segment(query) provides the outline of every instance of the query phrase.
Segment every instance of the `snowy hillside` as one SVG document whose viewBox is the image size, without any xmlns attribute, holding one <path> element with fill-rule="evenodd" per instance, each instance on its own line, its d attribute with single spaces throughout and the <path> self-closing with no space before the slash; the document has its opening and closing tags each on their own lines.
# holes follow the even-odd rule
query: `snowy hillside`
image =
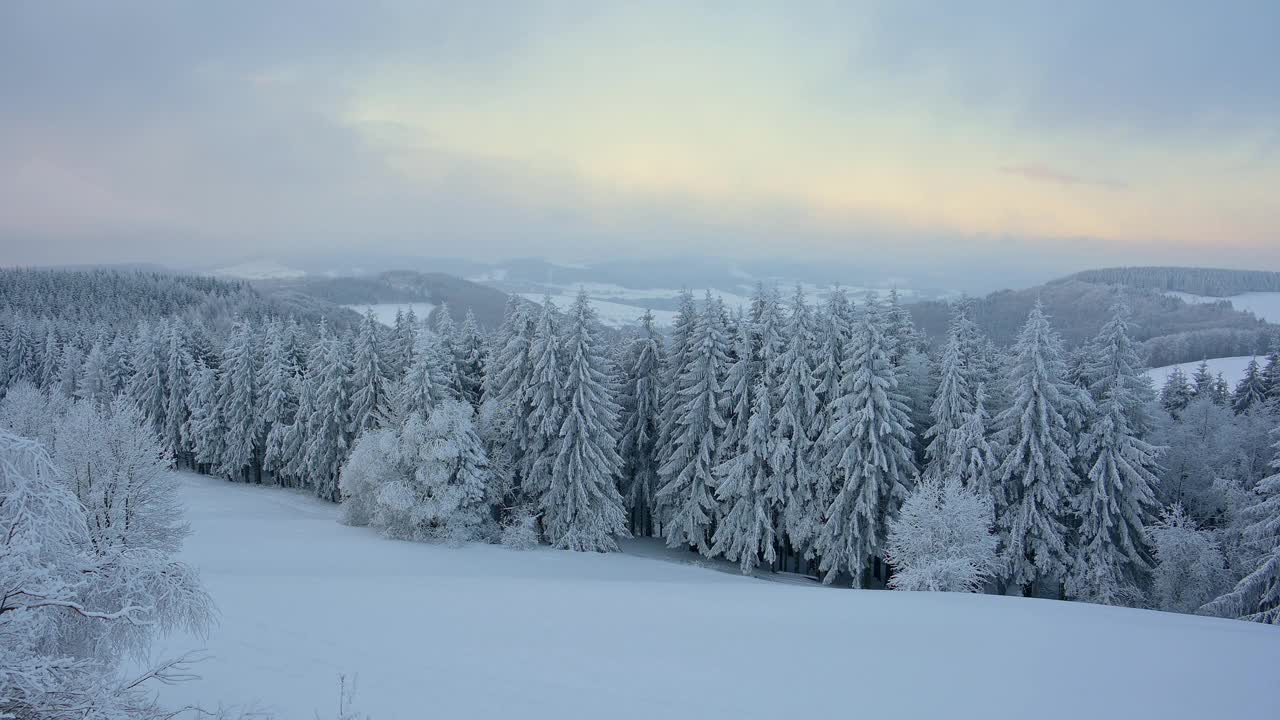
<svg viewBox="0 0 1280 720">
<path fill-rule="evenodd" d="M 1166 291 L 1165 295 L 1178 298 L 1189 303 L 1211 303 L 1223 301 L 1229 301 L 1235 309 L 1250 312 L 1260 319 L 1273 323 L 1280 323 L 1280 292 L 1250 292 L 1227 297 L 1213 297 L 1189 294 L 1184 292 Z"/>
<path fill-rule="evenodd" d="M 419 321 L 425 321 L 436 306 L 430 303 L 388 303 L 343 305 L 345 307 L 362 315 L 371 310 L 378 322 L 389 327 L 394 326 L 395 317 L 398 311 L 406 312 L 412 309 Z"/>
<path fill-rule="evenodd" d="M 1232 388 L 1244 377 L 1246 367 L 1253 356 L 1240 356 L 1236 357 L 1215 358 L 1207 360 L 1211 375 L 1216 377 L 1218 373 L 1222 373 L 1224 378 Z M 1176 368 L 1181 368 L 1185 374 L 1189 377 L 1195 372 L 1201 362 L 1197 361 L 1149 369 L 1147 373 L 1157 390 L 1165 383 L 1169 374 Z M 1259 358 L 1259 364 L 1265 364 L 1265 358 Z"/>
<path fill-rule="evenodd" d="M 836 718 L 869 713 L 877 717 L 989 718 L 1002 713 L 1039 718 L 1273 718 L 1280 701 L 1274 670 L 1280 662 L 1280 629 L 1241 622 L 1041 600 L 968 595 L 857 591 L 766 582 L 643 557 L 475 546 L 460 549 L 385 540 L 371 531 L 338 525 L 338 507 L 295 492 L 182 474 L 182 494 L 193 530 L 183 555 L 199 569 L 222 614 L 209 638 L 169 638 L 168 652 L 204 647 L 213 657 L 196 667 L 203 680 L 162 688 L 162 700 L 170 704 L 255 703 L 283 720 L 333 714 L 339 673 L 359 676 L 356 706 L 379 720 L 438 718 Z"/>
</svg>

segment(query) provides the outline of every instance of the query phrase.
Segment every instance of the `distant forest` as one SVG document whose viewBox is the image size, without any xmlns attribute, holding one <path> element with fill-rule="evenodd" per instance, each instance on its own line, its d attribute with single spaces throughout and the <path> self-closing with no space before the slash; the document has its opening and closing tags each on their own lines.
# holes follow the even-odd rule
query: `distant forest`
<svg viewBox="0 0 1280 720">
<path fill-rule="evenodd" d="M 1062 283 L 1074 281 L 1131 287 L 1161 291 L 1173 291 L 1212 297 L 1227 297 L 1247 292 L 1280 292 L 1280 272 L 1205 268 L 1165 267 L 1122 267 L 1083 271 L 1058 281 Z"/>
<path fill-rule="evenodd" d="M 1280 327 L 1233 308 L 1228 302 L 1191 304 L 1148 288 L 1136 288 L 1117 283 L 1092 282 L 1081 279 L 1086 272 L 1031 289 L 999 291 L 973 301 L 973 320 L 998 347 L 1011 344 L 1031 307 L 1040 299 L 1068 348 L 1077 347 L 1094 337 L 1110 316 L 1112 306 L 1121 298 L 1131 309 L 1131 332 L 1139 344 L 1144 362 L 1153 367 L 1212 358 L 1267 353 L 1280 339 Z M 945 338 L 952 306 L 939 300 L 909 305 L 916 325 L 935 345 Z"/>
</svg>

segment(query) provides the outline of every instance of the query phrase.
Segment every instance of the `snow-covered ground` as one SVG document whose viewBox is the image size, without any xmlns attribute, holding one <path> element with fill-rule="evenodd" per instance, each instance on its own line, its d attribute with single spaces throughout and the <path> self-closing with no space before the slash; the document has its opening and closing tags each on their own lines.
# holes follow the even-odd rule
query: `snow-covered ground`
<svg viewBox="0 0 1280 720">
<path fill-rule="evenodd" d="M 590 302 L 598 316 L 600 323 L 608 327 L 616 328 L 637 325 L 646 308 L 633 305 L 602 300 L 591 297 Z M 672 311 L 662 310 L 652 310 L 655 325 L 662 327 L 669 326 L 673 323 L 676 313 Z M 551 296 L 554 304 L 563 312 L 576 300 L 576 290 L 574 293 Z M 538 304 L 542 303 L 546 296 L 538 293 L 522 293 L 521 296 Z"/>
<path fill-rule="evenodd" d="M 419 321 L 425 321 L 436 305 L 428 303 L 380 303 L 382 304 L 350 305 L 343 306 L 363 315 L 367 310 L 372 310 L 377 321 L 387 326 L 393 326 L 397 312 L 412 309 Z"/>
<path fill-rule="evenodd" d="M 1220 371 L 1232 389 L 1244 376 L 1247 365 L 1254 356 L 1239 356 L 1235 357 L 1216 358 L 1207 360 L 1210 371 L 1215 378 Z M 1151 379 L 1157 391 L 1161 388 L 1174 368 L 1181 368 L 1188 378 L 1194 373 L 1200 364 L 1199 361 L 1148 369 L 1147 374 Z M 1265 365 L 1265 358 L 1259 357 L 1259 365 Z"/>
<path fill-rule="evenodd" d="M 1225 300 L 1230 301 L 1234 309 L 1251 312 L 1257 317 L 1270 323 L 1280 323 L 1280 292 L 1253 292 L 1227 297 L 1209 297 L 1174 291 L 1165 291 L 1165 295 L 1179 298 L 1189 303 L 1211 303 Z"/>
<path fill-rule="evenodd" d="M 203 680 L 162 688 L 162 700 L 171 705 L 255 702 L 284 719 L 334 715 L 338 673 L 359 676 L 356 706 L 379 720 L 431 718 L 831 718 L 864 715 L 888 718 L 1213 718 L 1274 718 L 1280 706 L 1280 628 L 1224 620 L 1039 600 L 971 595 L 855 591 L 761 581 L 649 557 L 568 553 L 546 549 L 523 552 L 488 546 L 453 548 L 385 540 L 371 531 L 338 525 L 338 508 L 292 491 L 232 484 L 212 478 L 180 475 L 181 491 L 193 530 L 183 556 L 198 567 L 221 612 L 221 623 L 206 639 L 178 637 L 165 640 L 169 652 L 204 646 L 212 656 L 196 668 Z"/>
</svg>

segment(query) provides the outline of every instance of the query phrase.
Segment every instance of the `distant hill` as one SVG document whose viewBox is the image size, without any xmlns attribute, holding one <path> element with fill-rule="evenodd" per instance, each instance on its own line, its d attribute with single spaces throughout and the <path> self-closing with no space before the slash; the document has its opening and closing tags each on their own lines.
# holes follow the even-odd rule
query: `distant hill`
<svg viewBox="0 0 1280 720">
<path fill-rule="evenodd" d="M 1173 291 L 1212 297 L 1227 297 L 1247 292 L 1280 292 L 1280 272 L 1188 267 L 1152 267 L 1121 267 L 1084 271 L 1053 282 L 1062 283 L 1074 281 L 1164 291 Z"/>
<path fill-rule="evenodd" d="M 253 284 L 271 297 L 288 293 L 312 297 L 338 305 L 366 305 L 388 303 L 429 303 L 437 306 L 448 303 L 454 318 L 459 320 L 471 309 L 482 328 L 494 329 L 501 323 L 508 295 L 500 290 L 444 273 L 395 270 L 373 275 L 354 277 L 330 277 L 308 276 L 295 278 L 264 280 Z"/>
<path fill-rule="evenodd" d="M 1280 335 L 1280 327 L 1265 322 L 1248 313 L 1236 310 L 1226 303 L 1190 304 L 1150 288 L 1132 287 L 1119 283 L 1091 282 L 1079 279 L 1089 273 L 1080 274 L 1028 289 L 999 291 L 974 301 L 975 320 L 994 342 L 1002 346 L 1011 345 L 1037 297 L 1043 302 L 1055 326 L 1069 347 L 1075 347 L 1093 337 L 1110 316 L 1113 304 L 1122 297 L 1132 309 L 1131 327 L 1136 339 L 1142 342 L 1149 366 L 1160 366 L 1211 358 L 1245 355 L 1266 350 Z M 945 336 L 951 312 L 950 304 L 938 301 L 927 301 L 909 305 L 917 325 L 935 343 Z"/>
</svg>

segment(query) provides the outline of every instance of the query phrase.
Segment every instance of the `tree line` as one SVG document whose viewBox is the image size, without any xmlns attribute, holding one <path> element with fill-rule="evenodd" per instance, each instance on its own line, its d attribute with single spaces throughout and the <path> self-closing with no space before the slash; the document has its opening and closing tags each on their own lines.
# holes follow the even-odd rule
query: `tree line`
<svg viewBox="0 0 1280 720">
<path fill-rule="evenodd" d="M 10 397 L 34 392 L 52 405 L 79 400 L 105 405 L 122 396 L 137 407 L 178 465 L 236 480 L 307 488 L 324 499 L 345 501 L 345 520 L 415 540 L 536 542 L 574 550 L 612 551 L 625 535 L 662 537 L 669 545 L 736 562 L 745 573 L 761 568 L 810 573 L 827 582 L 1012 592 L 1121 604 L 1198 609 L 1238 579 L 1266 588 L 1277 546 L 1266 527 L 1251 529 L 1273 495 L 1266 432 L 1274 428 L 1277 385 L 1263 385 L 1247 407 L 1227 407 L 1217 386 L 1180 407 L 1161 406 L 1145 376 L 1126 310 L 1118 306 L 1095 339 L 1068 353 L 1040 304 L 1033 305 L 1012 347 L 1000 350 L 977 330 L 970 303 L 956 303 L 943 347 L 931 353 L 897 298 L 852 301 L 837 288 L 814 308 L 799 290 L 788 298 L 762 285 L 745 308 L 730 309 L 709 293 L 699 302 L 686 291 L 670 332 L 660 332 L 649 315 L 629 338 L 605 335 L 584 293 L 566 310 L 512 299 L 501 328 L 486 336 L 470 316 L 458 324 L 443 307 L 430 329 L 407 313 L 385 328 L 370 313 L 349 331 L 274 317 L 235 319 L 224 335 L 164 316 L 114 331 L 46 321 L 41 342 L 9 323 L 3 378 Z M 1212 468 L 1178 454 L 1195 435 L 1200 406 L 1209 407 L 1240 436 L 1216 436 Z M 1229 615 L 1274 617 L 1274 598 L 1238 589 L 1240 600 L 1211 606 Z M 1171 573 L 1192 573 L 1204 575 L 1195 607 L 1158 595 Z"/>
</svg>

